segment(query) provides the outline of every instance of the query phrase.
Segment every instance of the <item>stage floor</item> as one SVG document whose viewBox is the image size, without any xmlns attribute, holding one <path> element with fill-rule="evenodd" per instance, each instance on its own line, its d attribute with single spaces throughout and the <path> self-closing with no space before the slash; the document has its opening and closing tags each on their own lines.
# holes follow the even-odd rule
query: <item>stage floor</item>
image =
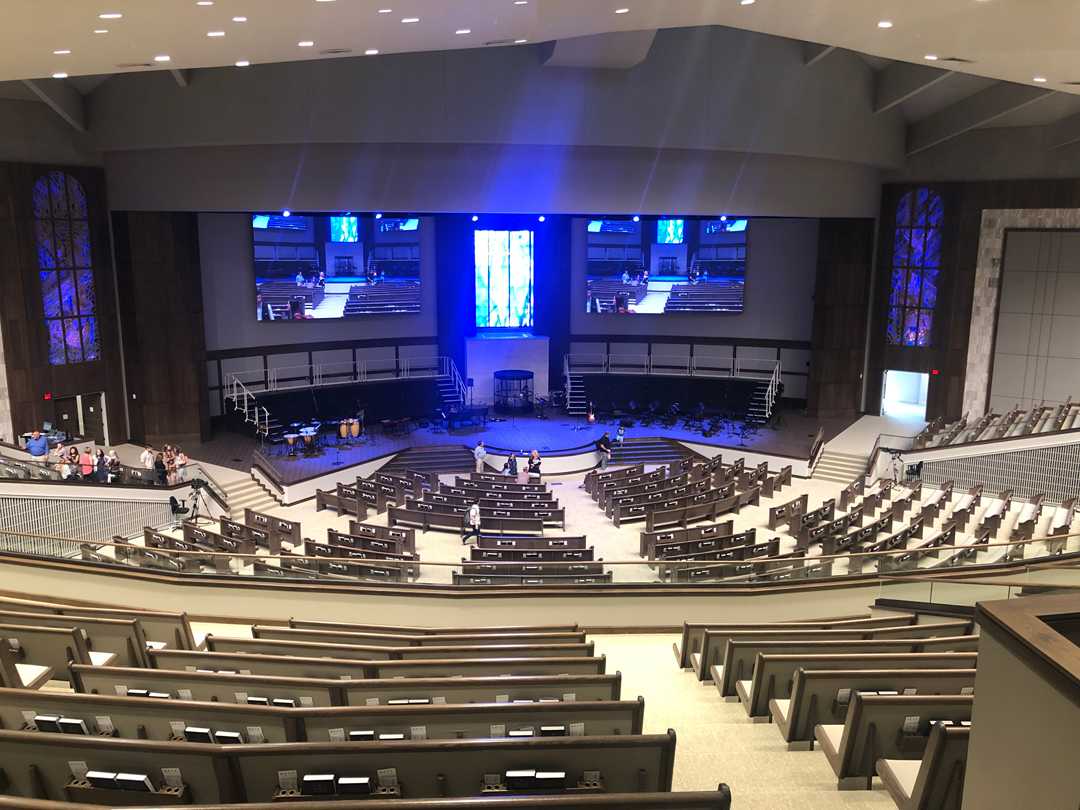
<svg viewBox="0 0 1080 810">
<path fill-rule="evenodd" d="M 315 456 L 271 456 L 275 466 L 285 483 L 293 483 L 414 447 L 438 445 L 456 445 L 471 448 L 481 439 L 489 446 L 528 452 L 535 448 L 545 456 L 593 442 L 607 429 L 613 436 L 617 425 L 598 423 L 590 426 L 583 417 L 571 417 L 553 413 L 548 419 L 539 419 L 534 416 L 506 417 L 504 421 L 489 421 L 486 427 L 467 428 L 448 433 L 420 427 L 406 436 L 383 436 L 377 427 L 365 443 L 353 447 L 327 448 Z M 826 442 L 854 423 L 854 418 L 819 419 L 785 411 L 779 428 L 763 428 L 741 445 L 739 436 L 719 433 L 707 438 L 680 425 L 670 429 L 654 424 L 645 428 L 639 424 L 625 431 L 628 438 L 662 437 L 739 450 L 807 458 L 811 441 L 819 426 L 824 428 Z M 250 468 L 251 453 L 258 446 L 254 439 L 228 432 L 220 432 L 211 442 L 185 449 L 195 459 L 245 471 Z"/>
</svg>

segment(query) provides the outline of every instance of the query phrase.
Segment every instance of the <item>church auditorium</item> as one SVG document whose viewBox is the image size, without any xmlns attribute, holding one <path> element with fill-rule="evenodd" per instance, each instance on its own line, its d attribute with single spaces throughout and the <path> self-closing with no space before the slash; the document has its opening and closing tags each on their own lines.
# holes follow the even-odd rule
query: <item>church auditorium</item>
<svg viewBox="0 0 1080 810">
<path fill-rule="evenodd" d="M 0 63 L 0 810 L 147 808 L 379 810 L 1080 810 L 1080 535 L 1080 10 L 1061 0 L 297 0 L 35 0 L 6 7 Z"/>
</svg>

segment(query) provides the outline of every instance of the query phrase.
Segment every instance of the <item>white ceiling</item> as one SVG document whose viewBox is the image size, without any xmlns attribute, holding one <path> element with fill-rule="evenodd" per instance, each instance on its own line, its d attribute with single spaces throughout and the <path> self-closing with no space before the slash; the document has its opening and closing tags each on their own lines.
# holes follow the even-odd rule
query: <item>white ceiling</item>
<svg viewBox="0 0 1080 810">
<path fill-rule="evenodd" d="M 837 46 L 892 60 L 921 62 L 927 53 L 971 59 L 974 63 L 947 67 L 982 76 L 1030 84 L 1034 76 L 1047 76 L 1047 88 L 1080 94 L 1080 87 L 1061 84 L 1080 80 L 1080 9 L 1076 0 L 759 0 L 745 7 L 737 0 L 528 0 L 523 6 L 509 0 L 216 0 L 212 6 L 198 6 L 195 0 L 7 0 L 0 37 L 0 80 L 48 77 L 60 71 L 73 76 L 108 74 L 130 70 L 227 66 L 245 58 L 255 64 L 327 57 L 322 51 L 343 48 L 358 56 L 371 47 L 385 53 L 443 50 L 525 39 L 536 42 L 609 32 L 718 24 Z M 100 20 L 101 12 L 122 12 L 120 20 Z M 882 19 L 892 20 L 893 28 L 884 31 L 876 25 Z M 168 64 L 154 64 L 155 55 L 170 55 Z M 402 24 L 402 17 L 420 17 L 418 24 Z M 314 40 L 314 48 L 297 47 L 300 40 Z M 224 31 L 225 37 L 207 37 L 209 31 Z M 247 16 L 246 23 L 232 23 L 233 16 Z M 107 34 L 93 34 L 95 28 L 109 29 Z M 149 63 L 152 68 L 120 66 Z M 618 7 L 630 8 L 626 14 L 615 14 Z M 71 54 L 53 55 L 63 48 Z"/>
</svg>

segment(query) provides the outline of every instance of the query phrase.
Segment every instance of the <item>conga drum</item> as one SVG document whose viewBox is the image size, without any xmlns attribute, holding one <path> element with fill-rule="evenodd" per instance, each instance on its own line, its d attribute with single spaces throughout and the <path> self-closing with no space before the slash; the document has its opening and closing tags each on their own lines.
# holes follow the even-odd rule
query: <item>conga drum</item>
<svg viewBox="0 0 1080 810">
<path fill-rule="evenodd" d="M 298 438 L 298 434 L 291 433 L 289 434 L 285 434 L 285 438 L 287 442 L 289 450 L 289 455 L 295 455 L 295 450 L 296 442 Z"/>
<path fill-rule="evenodd" d="M 340 439 L 343 440 L 347 439 L 349 432 L 349 425 L 348 420 L 343 419 L 339 423 L 339 427 L 338 434 Z"/>
<path fill-rule="evenodd" d="M 350 433 L 353 439 L 359 438 L 360 434 L 360 421 L 357 419 L 350 419 Z"/>
</svg>

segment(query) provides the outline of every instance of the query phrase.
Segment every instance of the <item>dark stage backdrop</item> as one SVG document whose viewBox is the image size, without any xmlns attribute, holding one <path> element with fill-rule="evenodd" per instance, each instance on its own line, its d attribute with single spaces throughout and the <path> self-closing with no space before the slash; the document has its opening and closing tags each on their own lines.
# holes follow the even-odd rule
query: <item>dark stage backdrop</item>
<svg viewBox="0 0 1080 810">
<path fill-rule="evenodd" d="M 570 217 L 548 216 L 541 224 L 536 216 L 514 215 L 485 216 L 474 223 L 470 215 L 440 215 L 435 218 L 437 264 L 437 303 L 440 353 L 452 357 L 464 375 L 470 376 L 466 366 L 465 339 L 476 334 L 475 317 L 474 230 L 534 230 L 534 334 L 548 337 L 550 348 L 550 380 L 560 380 L 562 373 L 562 360 L 569 346 L 570 293 Z"/>
</svg>

